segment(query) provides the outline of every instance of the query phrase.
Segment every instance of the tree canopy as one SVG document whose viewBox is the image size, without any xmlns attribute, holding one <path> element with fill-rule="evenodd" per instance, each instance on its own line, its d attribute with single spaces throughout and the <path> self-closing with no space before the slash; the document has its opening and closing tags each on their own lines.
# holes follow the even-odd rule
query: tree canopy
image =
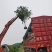
<svg viewBox="0 0 52 52">
<path fill-rule="evenodd" d="M 28 18 L 30 18 L 31 12 L 31 10 L 28 10 L 28 7 L 22 6 L 16 8 L 18 9 L 15 11 L 17 18 L 18 16 L 21 20 L 21 21 L 25 23 L 25 20 Z"/>
</svg>

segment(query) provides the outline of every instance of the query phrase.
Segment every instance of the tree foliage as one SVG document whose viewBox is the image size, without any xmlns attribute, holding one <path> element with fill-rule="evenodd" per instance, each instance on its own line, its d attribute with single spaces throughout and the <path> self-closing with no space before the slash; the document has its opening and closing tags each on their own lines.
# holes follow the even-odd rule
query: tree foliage
<svg viewBox="0 0 52 52">
<path fill-rule="evenodd" d="M 17 43 L 17 44 L 10 45 L 8 46 L 10 50 L 10 52 L 24 52 L 24 49 L 22 44 L 21 43 Z"/>
<path fill-rule="evenodd" d="M 30 17 L 31 13 L 31 10 L 28 10 L 28 7 L 27 7 L 22 6 L 18 7 L 16 11 L 15 10 L 16 16 L 20 18 L 22 22 L 25 22 L 26 19 Z"/>
</svg>

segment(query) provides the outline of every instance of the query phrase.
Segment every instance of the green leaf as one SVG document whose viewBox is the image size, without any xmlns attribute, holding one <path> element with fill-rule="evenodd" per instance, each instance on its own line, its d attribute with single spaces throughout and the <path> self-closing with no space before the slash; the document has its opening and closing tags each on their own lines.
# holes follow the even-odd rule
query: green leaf
<svg viewBox="0 0 52 52">
<path fill-rule="evenodd" d="M 28 7 L 22 6 L 18 7 L 17 6 L 17 10 L 15 12 L 18 18 L 19 17 L 23 23 L 24 22 L 25 22 L 26 19 L 30 17 L 31 13 L 31 10 L 28 10 Z"/>
</svg>

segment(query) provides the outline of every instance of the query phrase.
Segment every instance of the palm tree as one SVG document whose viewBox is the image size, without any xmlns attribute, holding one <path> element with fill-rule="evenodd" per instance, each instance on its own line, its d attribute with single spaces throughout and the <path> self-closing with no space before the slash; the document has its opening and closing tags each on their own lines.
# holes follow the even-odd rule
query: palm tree
<svg viewBox="0 0 52 52">
<path fill-rule="evenodd" d="M 18 7 L 16 11 L 13 11 L 16 13 L 17 19 L 19 17 L 21 20 L 23 24 L 24 21 L 24 25 L 27 18 L 30 18 L 31 12 L 31 10 L 28 10 L 28 7 L 21 6 L 19 7 Z M 26 29 L 26 24 L 25 27 Z"/>
</svg>

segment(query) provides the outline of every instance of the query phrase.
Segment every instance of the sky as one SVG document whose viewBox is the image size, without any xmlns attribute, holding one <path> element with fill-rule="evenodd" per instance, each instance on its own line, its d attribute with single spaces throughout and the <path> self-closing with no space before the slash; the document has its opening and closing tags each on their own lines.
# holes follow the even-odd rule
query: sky
<svg viewBox="0 0 52 52">
<path fill-rule="evenodd" d="M 39 16 L 43 15 L 47 15 L 52 16 L 52 0 L 0 0 L 0 33 L 1 33 L 6 23 L 11 19 L 17 15 L 13 12 L 18 8 L 16 7 L 23 6 L 30 7 L 27 9 L 32 10 L 32 14 L 31 17 Z M 24 30 L 24 23 L 23 25 L 20 19 L 17 19 L 10 27 L 2 41 L 2 44 L 6 44 L 10 45 L 16 43 L 22 42 L 24 34 L 25 34 L 26 30 Z M 27 20 L 26 24 L 27 28 L 29 24 L 31 20 L 29 20 L 31 19 Z"/>
</svg>

